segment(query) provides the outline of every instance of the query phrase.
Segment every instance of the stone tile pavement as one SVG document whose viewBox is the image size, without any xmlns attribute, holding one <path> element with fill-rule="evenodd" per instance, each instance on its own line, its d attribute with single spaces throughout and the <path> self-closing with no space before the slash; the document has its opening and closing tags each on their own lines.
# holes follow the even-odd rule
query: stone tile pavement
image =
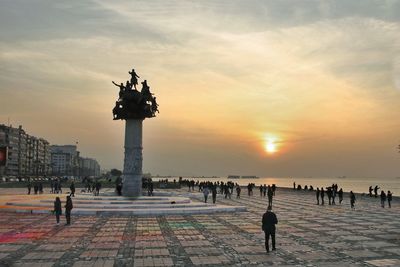
<svg viewBox="0 0 400 267">
<path fill-rule="evenodd" d="M 272 206 L 279 219 L 277 230 L 277 251 L 267 254 L 264 249 L 264 236 L 261 230 L 261 217 L 266 207 L 267 200 L 256 194 L 250 197 L 245 194 L 238 200 L 234 195 L 231 200 L 218 196 L 218 202 L 229 205 L 244 205 L 248 208 L 247 212 L 200 215 L 181 215 L 140 217 L 134 216 L 72 216 L 72 226 L 56 225 L 54 216 L 41 214 L 16 213 L 0 211 L 0 266 L 200 266 L 264 266 L 268 265 L 285 266 L 400 266 L 400 209 L 395 199 L 392 209 L 380 208 L 379 199 L 357 196 L 356 210 L 351 210 L 347 198 L 341 205 L 329 206 L 319 206 L 315 204 L 313 193 L 278 189 Z M 191 194 L 193 200 L 201 200 L 201 194 Z M 181 193 L 186 193 L 182 188 Z"/>
</svg>

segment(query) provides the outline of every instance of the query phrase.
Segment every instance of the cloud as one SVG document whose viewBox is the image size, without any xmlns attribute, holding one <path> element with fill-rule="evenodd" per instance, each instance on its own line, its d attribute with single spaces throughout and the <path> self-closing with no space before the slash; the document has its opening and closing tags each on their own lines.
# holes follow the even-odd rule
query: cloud
<svg viewBox="0 0 400 267">
<path fill-rule="evenodd" d="M 52 1 L 37 1 L 33 2 L 5 1 L 0 6 L 0 29 L 4 34 L 0 44 L 0 90 L 3 113 L 14 114 L 32 129 L 41 131 L 34 118 L 46 118 L 49 125 L 65 122 L 58 130 L 41 123 L 57 142 L 68 140 L 67 135 L 78 135 L 80 142 L 91 154 L 99 157 L 107 167 L 121 164 L 123 140 L 118 131 L 123 128 L 123 123 L 111 121 L 110 112 L 118 91 L 110 81 L 122 82 L 128 78 L 127 71 L 134 66 L 142 78 L 148 80 L 159 101 L 161 113 L 157 119 L 146 121 L 148 155 L 155 160 L 148 167 L 157 170 L 174 169 L 183 155 L 188 166 L 194 166 L 199 159 L 207 162 L 207 155 L 215 153 L 211 159 L 224 161 L 223 168 L 213 164 L 210 173 L 228 168 L 230 163 L 265 172 L 264 159 L 258 153 L 266 133 L 278 135 L 287 153 L 297 154 L 314 152 L 325 142 L 340 139 L 344 143 L 358 136 L 379 141 L 379 132 L 386 132 L 389 137 L 399 128 L 391 120 L 400 116 L 398 91 L 399 55 L 399 1 L 232 1 L 169 1 L 168 5 L 163 1 L 71 1 L 60 3 Z M 235 158 L 235 151 L 239 151 L 249 159 Z M 24 98 L 32 101 L 14 109 L 20 103 L 24 103 Z M 58 107 L 59 113 L 47 114 Z M 191 171 L 187 168 L 179 166 L 180 170 Z M 96 129 L 94 138 L 91 129 Z M 26 9 L 31 11 L 24 17 Z M 151 153 L 170 158 L 165 159 Z"/>
</svg>

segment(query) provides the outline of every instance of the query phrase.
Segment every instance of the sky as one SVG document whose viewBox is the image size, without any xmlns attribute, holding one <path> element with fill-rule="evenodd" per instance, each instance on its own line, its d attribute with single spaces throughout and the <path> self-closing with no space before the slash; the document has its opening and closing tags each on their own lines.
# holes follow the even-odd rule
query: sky
<svg viewBox="0 0 400 267">
<path fill-rule="evenodd" d="M 0 123 L 22 126 L 29 134 L 45 138 L 52 144 L 77 144 L 82 155 L 96 158 L 104 169 L 122 168 L 125 121 L 112 121 L 112 109 L 118 96 L 118 89 L 110 81 L 123 82 L 129 79 L 128 71 L 134 67 L 141 80 L 146 79 L 159 104 L 160 115 L 144 121 L 143 143 L 144 171 L 162 175 L 254 175 L 266 177 L 297 176 L 400 177 L 400 155 L 397 149 L 400 138 L 400 0 L 331 1 L 327 0 L 285 0 L 275 1 L 253 0 L 186 1 L 150 0 L 143 1 L 121 0 L 56 1 L 50 0 L 0 0 Z"/>
</svg>

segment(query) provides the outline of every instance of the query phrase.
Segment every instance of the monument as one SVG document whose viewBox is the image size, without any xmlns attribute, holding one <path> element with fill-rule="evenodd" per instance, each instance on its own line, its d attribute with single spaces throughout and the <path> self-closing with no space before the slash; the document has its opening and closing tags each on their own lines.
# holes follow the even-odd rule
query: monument
<svg viewBox="0 0 400 267">
<path fill-rule="evenodd" d="M 113 81 L 111 82 L 120 89 L 118 98 L 113 109 L 113 120 L 125 120 L 126 122 L 125 128 L 124 155 L 123 182 L 122 195 L 126 197 L 133 197 L 135 198 L 141 196 L 142 184 L 142 130 L 143 120 L 147 118 L 153 118 L 158 110 L 158 106 L 156 99 L 151 92 L 146 80 L 141 82 L 142 86 L 141 91 L 137 91 L 138 80 L 136 79 L 140 78 L 136 73 L 134 69 L 128 72 L 131 76 L 130 80 L 126 81 L 125 85 L 122 83 L 118 84 Z"/>
</svg>

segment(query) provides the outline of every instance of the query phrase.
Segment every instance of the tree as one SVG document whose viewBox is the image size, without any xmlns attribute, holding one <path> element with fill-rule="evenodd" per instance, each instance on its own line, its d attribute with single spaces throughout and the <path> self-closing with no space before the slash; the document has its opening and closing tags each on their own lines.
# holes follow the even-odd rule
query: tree
<svg viewBox="0 0 400 267">
<path fill-rule="evenodd" d="M 117 169 L 111 169 L 110 173 L 111 173 L 112 176 L 121 176 L 122 175 L 122 171 L 121 171 Z"/>
</svg>

